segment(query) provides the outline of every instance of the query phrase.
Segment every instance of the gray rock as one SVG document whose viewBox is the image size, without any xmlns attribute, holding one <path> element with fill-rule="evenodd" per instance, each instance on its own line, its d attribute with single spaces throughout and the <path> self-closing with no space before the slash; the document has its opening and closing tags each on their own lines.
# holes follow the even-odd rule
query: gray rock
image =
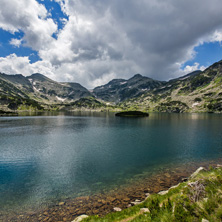
<svg viewBox="0 0 222 222">
<path fill-rule="evenodd" d="M 202 171 L 206 171 L 207 170 L 203 167 L 199 167 L 190 177 L 191 179 L 195 177 Z"/>
<path fill-rule="evenodd" d="M 173 189 L 178 187 L 180 184 L 180 183 L 176 185 L 170 187 L 169 189 Z"/>
<path fill-rule="evenodd" d="M 146 195 L 145 200 L 147 200 L 150 196 L 150 194 L 148 193 L 144 194 Z"/>
<path fill-rule="evenodd" d="M 210 222 L 208 220 L 204 219 L 203 218 L 201 222 Z"/>
<path fill-rule="evenodd" d="M 137 205 L 143 203 L 141 202 L 135 201 L 130 203 L 133 205 Z"/>
<path fill-rule="evenodd" d="M 145 213 L 150 213 L 150 210 L 147 208 L 142 208 L 141 207 L 140 212 Z"/>
<path fill-rule="evenodd" d="M 189 181 L 188 186 L 193 187 L 195 187 L 199 182 L 200 181 L 196 181 L 194 182 L 190 182 Z"/>
<path fill-rule="evenodd" d="M 170 191 L 168 190 L 164 191 L 161 191 L 157 194 L 161 195 L 164 195 L 168 193 Z"/>
<path fill-rule="evenodd" d="M 114 207 L 113 210 L 118 212 L 122 211 L 122 209 L 118 207 Z"/>
<path fill-rule="evenodd" d="M 80 222 L 84 219 L 88 217 L 88 215 L 83 215 L 79 216 L 72 221 L 73 222 Z"/>
<path fill-rule="evenodd" d="M 161 195 L 165 195 L 170 191 L 168 190 L 173 189 L 179 186 L 180 184 L 181 183 L 178 184 L 171 187 L 167 190 L 163 191 L 161 191 L 157 194 Z"/>
<path fill-rule="evenodd" d="M 215 168 L 217 169 L 221 169 L 222 167 L 222 165 L 218 164 L 217 165 Z"/>
</svg>

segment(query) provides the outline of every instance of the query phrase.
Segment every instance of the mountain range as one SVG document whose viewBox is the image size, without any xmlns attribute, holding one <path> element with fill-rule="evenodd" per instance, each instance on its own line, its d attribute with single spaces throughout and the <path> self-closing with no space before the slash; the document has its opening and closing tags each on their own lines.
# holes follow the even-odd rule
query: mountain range
<svg viewBox="0 0 222 222">
<path fill-rule="evenodd" d="M 159 81 L 137 74 L 128 80 L 124 79 L 114 79 L 105 85 L 99 86 L 90 91 L 78 83 L 64 82 L 57 82 L 48 78 L 42 74 L 36 73 L 26 77 L 20 74 L 8 75 L 0 72 L 0 110 L 10 111 L 13 110 L 62 110 L 91 109 L 102 110 L 138 110 L 152 112 L 222 112 L 222 60 L 203 71 L 198 70 L 181 77 L 167 81 Z"/>
<path fill-rule="evenodd" d="M 125 100 L 130 98 L 137 97 L 143 94 L 143 93 L 162 86 L 164 85 L 164 82 L 151 79 L 151 78 L 146 77 L 139 74 L 137 74 L 128 80 L 122 79 L 114 79 L 105 85 L 97 87 L 93 90 L 93 92 L 96 97 L 105 101 L 113 102 L 117 103 Z"/>
</svg>

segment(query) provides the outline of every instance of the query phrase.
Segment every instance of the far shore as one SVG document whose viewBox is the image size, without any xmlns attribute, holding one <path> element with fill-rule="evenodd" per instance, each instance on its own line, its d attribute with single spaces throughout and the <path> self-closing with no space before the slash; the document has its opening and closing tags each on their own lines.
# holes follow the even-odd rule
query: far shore
<svg viewBox="0 0 222 222">
<path fill-rule="evenodd" d="M 4 111 L 0 112 L 0 117 L 6 117 L 25 116 L 41 116 L 44 114 L 54 115 L 63 113 L 63 114 L 67 115 L 70 114 L 83 113 L 81 114 L 87 113 L 85 114 L 94 113 L 115 114 L 119 112 L 121 112 L 124 110 L 112 110 L 94 109 L 87 109 L 83 108 L 85 109 L 64 110 L 24 110 L 8 111 Z M 216 112 L 192 112 L 176 113 L 158 112 L 148 112 L 149 116 L 151 114 L 178 114 L 176 115 L 185 114 L 222 114 L 222 113 Z"/>
</svg>

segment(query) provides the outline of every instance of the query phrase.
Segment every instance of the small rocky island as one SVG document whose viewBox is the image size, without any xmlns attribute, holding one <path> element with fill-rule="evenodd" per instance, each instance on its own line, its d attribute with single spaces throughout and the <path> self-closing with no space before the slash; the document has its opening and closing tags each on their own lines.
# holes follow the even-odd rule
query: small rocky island
<svg viewBox="0 0 222 222">
<path fill-rule="evenodd" d="M 148 117 L 149 115 L 148 113 L 139 111 L 123 111 L 125 112 L 120 112 L 115 114 L 115 116 L 124 117 Z"/>
</svg>

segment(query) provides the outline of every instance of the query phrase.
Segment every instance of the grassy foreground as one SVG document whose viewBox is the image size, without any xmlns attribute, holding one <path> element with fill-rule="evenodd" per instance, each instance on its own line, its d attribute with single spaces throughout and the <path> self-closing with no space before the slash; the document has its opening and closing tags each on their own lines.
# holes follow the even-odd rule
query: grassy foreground
<svg viewBox="0 0 222 222">
<path fill-rule="evenodd" d="M 207 171 L 203 170 L 197 174 L 190 177 L 189 180 L 169 189 L 168 191 L 148 196 L 146 200 L 140 204 L 126 209 L 119 212 L 110 213 L 103 217 L 91 216 L 81 221 L 95 222 L 98 221 L 109 222 L 114 221 L 123 222 L 134 221 L 132 222 L 145 221 L 159 222 L 180 221 L 180 222 L 187 221 L 193 222 L 198 221 L 213 221 L 211 222 L 222 221 L 222 165 Z"/>
</svg>

